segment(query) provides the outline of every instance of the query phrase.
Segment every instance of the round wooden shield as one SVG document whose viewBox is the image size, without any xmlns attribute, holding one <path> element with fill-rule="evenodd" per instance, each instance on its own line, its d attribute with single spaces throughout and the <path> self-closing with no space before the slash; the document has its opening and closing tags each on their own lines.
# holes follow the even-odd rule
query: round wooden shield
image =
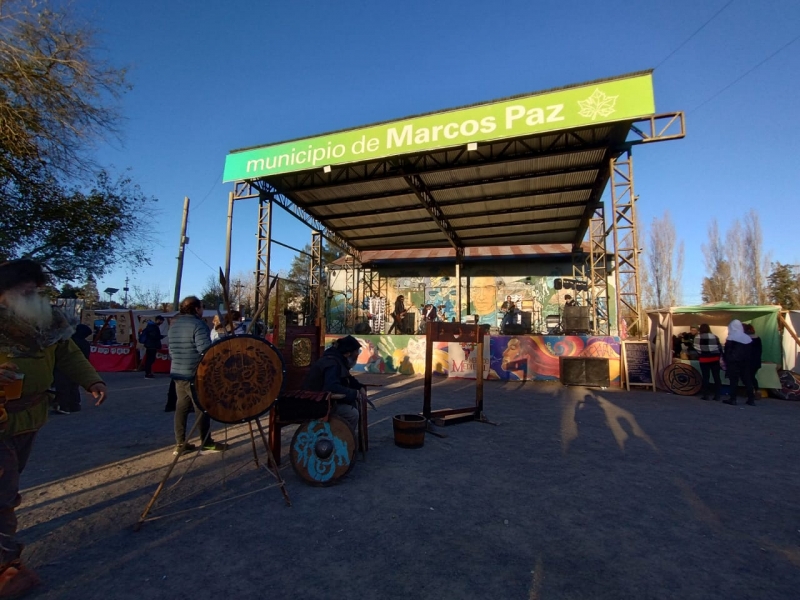
<svg viewBox="0 0 800 600">
<path fill-rule="evenodd" d="M 679 363 L 673 363 L 665 368 L 662 376 L 664 384 L 666 388 L 676 394 L 689 396 L 698 394 L 702 387 L 702 381 L 700 373 L 689 364 Z"/>
<path fill-rule="evenodd" d="M 282 389 L 285 371 L 282 357 L 275 347 L 265 339 L 250 335 L 239 335 L 220 339 L 213 343 L 203 355 L 197 369 L 194 386 L 197 401 L 202 410 L 213 420 L 224 423 L 237 423 L 251 420 L 267 412 L 278 397 Z"/>
<path fill-rule="evenodd" d="M 307 421 L 298 428 L 293 437 L 290 448 L 290 458 L 292 466 L 297 475 L 307 483 L 317 486 L 327 486 L 335 483 L 350 471 L 355 462 L 356 446 L 354 437 L 346 421 L 332 414 L 328 421 L 316 420 Z"/>
</svg>

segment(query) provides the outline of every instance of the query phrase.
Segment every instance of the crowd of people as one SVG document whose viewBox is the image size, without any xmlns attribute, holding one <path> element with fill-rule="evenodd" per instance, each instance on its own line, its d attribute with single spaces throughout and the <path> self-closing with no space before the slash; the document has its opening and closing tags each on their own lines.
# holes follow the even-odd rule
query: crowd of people
<svg viewBox="0 0 800 600">
<path fill-rule="evenodd" d="M 674 338 L 675 353 L 680 357 L 698 361 L 703 381 L 701 395 L 702 400 L 721 400 L 721 372 L 725 371 L 729 384 L 730 394 L 722 402 L 732 405 L 737 405 L 737 392 L 740 380 L 745 389 L 747 396 L 746 404 L 754 406 L 756 393 L 759 389 L 757 374 L 761 366 L 762 344 L 752 325 L 734 319 L 728 326 L 727 338 L 723 346 L 708 324 L 702 324 L 698 327 L 692 326 L 688 332 Z"/>
</svg>

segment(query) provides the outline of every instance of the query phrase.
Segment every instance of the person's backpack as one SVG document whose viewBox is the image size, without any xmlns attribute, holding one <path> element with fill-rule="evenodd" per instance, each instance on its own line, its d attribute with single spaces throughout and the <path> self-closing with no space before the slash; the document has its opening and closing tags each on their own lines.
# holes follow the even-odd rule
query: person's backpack
<svg viewBox="0 0 800 600">
<path fill-rule="evenodd" d="M 138 338 L 138 342 L 143 344 L 147 342 L 147 339 L 146 330 L 143 329 L 139 334 Z"/>
</svg>

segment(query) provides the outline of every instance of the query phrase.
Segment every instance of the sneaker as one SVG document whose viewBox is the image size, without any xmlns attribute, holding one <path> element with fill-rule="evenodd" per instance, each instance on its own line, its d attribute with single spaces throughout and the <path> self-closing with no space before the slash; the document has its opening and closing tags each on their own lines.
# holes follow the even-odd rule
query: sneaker
<svg viewBox="0 0 800 600">
<path fill-rule="evenodd" d="M 173 456 L 185 453 L 194 451 L 197 449 L 195 445 L 191 443 L 185 443 L 181 444 L 177 444 L 176 448 L 173 452 Z"/>
<path fill-rule="evenodd" d="M 70 415 L 70 412 L 61 408 L 61 407 L 57 405 L 52 408 L 51 413 L 52 414 Z"/>
<path fill-rule="evenodd" d="M 225 443 L 219 442 L 213 442 L 205 444 L 201 447 L 201 451 L 206 452 L 223 452 L 229 449 L 229 445 Z"/>
<path fill-rule="evenodd" d="M 36 573 L 23 565 L 17 560 L 0 568 L 0 598 L 19 598 L 35 587 L 39 585 L 40 581 Z"/>
</svg>

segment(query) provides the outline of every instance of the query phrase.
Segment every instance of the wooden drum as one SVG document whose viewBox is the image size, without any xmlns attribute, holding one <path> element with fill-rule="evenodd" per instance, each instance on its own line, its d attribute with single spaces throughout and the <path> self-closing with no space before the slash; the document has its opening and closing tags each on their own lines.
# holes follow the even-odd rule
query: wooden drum
<svg viewBox="0 0 800 600">
<path fill-rule="evenodd" d="M 283 387 L 285 369 L 281 355 L 273 345 L 265 339 L 251 335 L 238 335 L 219 339 L 205 351 L 198 366 L 194 386 L 196 400 L 200 407 L 211 419 L 223 423 L 236 423 L 250 421 L 266 413 L 277 399 Z"/>
</svg>

